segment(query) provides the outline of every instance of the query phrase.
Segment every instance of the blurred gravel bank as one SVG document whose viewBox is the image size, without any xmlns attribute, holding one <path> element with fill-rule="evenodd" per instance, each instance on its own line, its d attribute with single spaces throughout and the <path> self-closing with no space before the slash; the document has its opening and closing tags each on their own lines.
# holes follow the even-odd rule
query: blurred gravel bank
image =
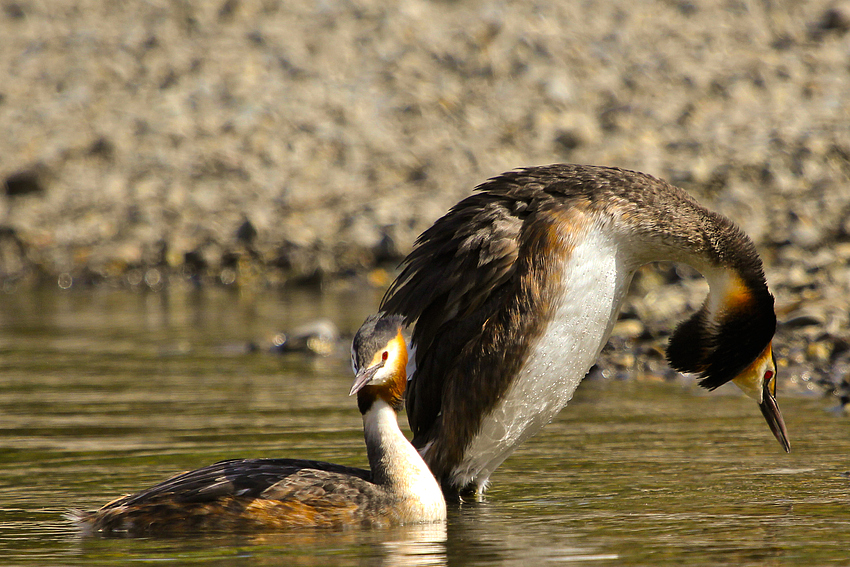
<svg viewBox="0 0 850 567">
<path fill-rule="evenodd" d="M 673 0 L 624 4 L 613 0 L 502 2 L 418 0 L 154 0 L 133 3 L 110 0 L 1 0 L 0 13 L 0 282 L 7 291 L 36 282 L 67 287 L 99 282 L 156 289 L 176 280 L 232 285 L 319 281 L 395 263 L 409 250 L 416 235 L 479 182 L 510 168 L 563 161 L 612 165 L 641 170 L 672 181 L 741 224 L 762 250 L 782 320 L 783 360 L 818 383 L 840 385 L 849 371 L 848 314 L 850 279 L 850 3 L 829 1 Z M 686 271 L 663 268 L 639 277 L 622 326 L 613 339 L 649 344 L 668 333 L 675 318 L 699 305 L 704 288 Z M 632 370 L 638 362 L 621 359 L 614 367 Z M 657 291 L 664 280 L 678 285 Z"/>
</svg>

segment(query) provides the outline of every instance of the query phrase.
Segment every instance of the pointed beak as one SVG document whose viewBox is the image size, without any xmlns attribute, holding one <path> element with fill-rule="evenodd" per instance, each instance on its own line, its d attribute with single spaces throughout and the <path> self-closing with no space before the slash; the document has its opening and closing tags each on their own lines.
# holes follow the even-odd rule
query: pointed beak
<svg viewBox="0 0 850 567">
<path fill-rule="evenodd" d="M 785 424 L 776 400 L 774 392 L 771 391 L 770 384 L 775 384 L 775 380 L 765 380 L 763 386 L 763 399 L 759 406 L 762 413 L 773 434 L 783 447 L 786 452 L 790 453 L 790 444 Z"/>
<path fill-rule="evenodd" d="M 383 361 L 370 367 L 363 368 L 356 374 L 354 383 L 350 391 L 349 396 L 354 395 L 369 383 L 377 372 L 384 366 L 384 362 Z"/>
</svg>

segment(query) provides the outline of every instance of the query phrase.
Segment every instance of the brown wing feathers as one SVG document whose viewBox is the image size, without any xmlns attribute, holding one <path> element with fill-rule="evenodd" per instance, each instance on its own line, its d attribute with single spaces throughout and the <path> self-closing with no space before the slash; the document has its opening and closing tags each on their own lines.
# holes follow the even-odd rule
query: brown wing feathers
<svg viewBox="0 0 850 567">
<path fill-rule="evenodd" d="M 724 217 L 708 211 L 682 190 L 642 173 L 613 168 L 573 165 L 555 165 L 517 170 L 500 175 L 477 187 L 478 192 L 460 202 L 420 236 L 402 271 L 385 296 L 381 309 L 404 316 L 406 324 L 416 323 L 412 336 L 417 349 L 417 379 L 411 384 L 407 406 L 414 433 L 419 434 L 431 426 L 439 416 L 446 373 L 470 338 L 481 331 L 481 323 L 502 307 L 503 296 L 516 290 L 508 286 L 515 274 L 524 231 L 528 231 L 529 215 L 547 211 L 567 211 L 578 207 L 617 221 L 628 237 L 666 247 L 673 259 L 688 255 L 698 257 L 711 264 L 725 266 L 736 272 L 753 292 L 753 302 L 739 306 L 739 311 L 712 325 L 702 310 L 680 325 L 672 336 L 667 356 L 675 369 L 700 374 L 704 387 L 713 388 L 733 378 L 735 373 L 751 362 L 768 344 L 775 328 L 773 300 L 766 287 L 761 262 L 750 239 Z"/>
</svg>

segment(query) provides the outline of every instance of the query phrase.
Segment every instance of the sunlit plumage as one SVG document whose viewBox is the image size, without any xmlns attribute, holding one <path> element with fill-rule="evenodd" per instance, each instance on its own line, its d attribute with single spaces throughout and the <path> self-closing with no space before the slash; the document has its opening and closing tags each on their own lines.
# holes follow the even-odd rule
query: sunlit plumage
<svg viewBox="0 0 850 567">
<path fill-rule="evenodd" d="M 285 459 L 251 459 L 223 461 L 201 469 L 181 474 L 144 491 L 117 499 L 95 512 L 75 513 L 74 518 L 86 531 L 107 535 L 164 535 L 202 531 L 231 531 L 304 527 L 334 527 L 439 522 L 445 520 L 446 510 L 442 493 L 432 474 L 398 427 L 396 412 L 401 407 L 406 381 L 407 353 L 398 318 L 369 318 L 355 337 L 353 358 L 356 375 L 351 394 L 355 394 L 363 419 L 370 471 L 316 461 Z"/>
<path fill-rule="evenodd" d="M 486 181 L 421 235 L 385 298 L 380 309 L 389 315 L 401 315 L 412 328 L 415 370 L 410 379 L 406 405 L 416 447 L 448 493 L 480 493 L 492 472 L 522 443 L 552 419 L 562 409 L 605 345 L 635 270 L 649 262 L 665 260 L 687 263 L 703 273 L 711 291 L 700 310 L 677 327 L 668 345 L 668 359 L 675 369 L 698 375 L 701 386 L 712 389 L 732 380 L 758 402 L 772 431 L 787 451 L 790 447 L 782 418 L 775 400 L 776 369 L 771 344 L 777 322 L 760 259 L 751 240 L 728 219 L 701 206 L 685 192 L 651 176 L 623 169 L 573 165 L 556 165 L 515 170 Z"/>
</svg>

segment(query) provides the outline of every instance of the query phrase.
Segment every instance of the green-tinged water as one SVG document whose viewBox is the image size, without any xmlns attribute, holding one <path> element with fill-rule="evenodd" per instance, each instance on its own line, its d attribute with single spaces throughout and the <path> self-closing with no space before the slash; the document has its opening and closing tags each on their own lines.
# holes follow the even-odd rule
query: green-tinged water
<svg viewBox="0 0 850 567">
<path fill-rule="evenodd" d="M 218 289 L 145 293 L 100 289 L 4 294 L 0 308 L 0 565 L 126 564 L 309 565 L 799 565 L 850 564 L 850 438 L 847 418 L 828 411 L 829 401 L 779 395 L 794 451 L 787 456 L 770 434 L 755 404 L 730 388 L 710 394 L 691 386 L 608 381 L 586 382 L 557 419 L 523 447 L 494 474 L 486 502 L 451 508 L 447 527 L 409 527 L 385 530 L 308 531 L 183 539 L 83 539 L 62 515 L 72 508 L 93 509 L 122 494 L 144 488 L 175 473 L 232 457 L 287 457 L 310 458 L 366 466 L 359 414 L 347 394 L 351 381 L 347 342 L 328 358 L 269 355 L 264 348 L 275 332 L 319 316 L 330 316 L 349 336 L 380 299 L 376 292 L 334 291 L 321 295 L 304 292 L 242 294 Z"/>
</svg>

